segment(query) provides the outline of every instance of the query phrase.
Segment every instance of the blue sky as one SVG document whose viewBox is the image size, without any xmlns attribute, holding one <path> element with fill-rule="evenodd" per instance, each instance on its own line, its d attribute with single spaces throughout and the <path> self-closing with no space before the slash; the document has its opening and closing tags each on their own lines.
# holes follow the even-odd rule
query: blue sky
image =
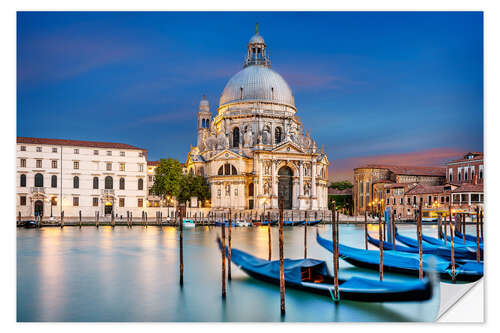
<svg viewBox="0 0 500 333">
<path fill-rule="evenodd" d="M 267 43 L 273 69 L 282 75 L 292 88 L 300 118 L 319 145 L 325 144 L 334 173 L 363 160 L 375 161 L 378 156 L 396 156 L 395 160 L 405 162 L 405 156 L 414 153 L 422 163 L 438 164 L 467 150 L 483 151 L 483 15 L 479 12 L 207 12 L 110 12 L 71 13 L 25 12 L 17 15 L 17 135 L 23 136 L 123 142 L 149 149 L 149 160 L 173 156 L 183 162 L 190 145 L 196 143 L 196 113 L 201 95 L 205 93 L 215 114 L 221 92 L 229 78 L 242 68 L 247 42 L 254 32 L 255 23 L 259 22 L 261 34 Z M 425 152 L 442 159 L 425 159 Z"/>
</svg>

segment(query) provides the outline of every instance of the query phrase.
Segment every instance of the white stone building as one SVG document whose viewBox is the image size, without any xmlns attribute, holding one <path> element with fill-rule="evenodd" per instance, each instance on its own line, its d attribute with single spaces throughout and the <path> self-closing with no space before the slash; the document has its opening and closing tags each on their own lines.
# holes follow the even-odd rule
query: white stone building
<svg viewBox="0 0 500 333">
<path fill-rule="evenodd" d="M 293 95 L 289 86 L 281 76 L 270 68 L 270 62 L 264 40 L 257 31 L 248 44 L 244 68 L 230 79 L 221 95 L 216 117 L 212 117 L 208 102 L 205 98 L 201 101 L 197 115 L 197 147 L 191 147 L 185 165 L 188 171 L 208 178 L 211 189 L 211 205 L 213 210 L 229 208 L 241 210 L 261 211 L 265 208 L 279 209 L 279 198 L 283 198 L 285 209 L 307 211 L 327 210 L 328 182 L 328 159 L 323 149 L 319 149 L 308 131 L 304 134 L 304 128 L 297 114 Z"/>
<path fill-rule="evenodd" d="M 44 219 L 51 216 L 59 217 L 62 209 L 66 217 L 78 217 L 80 210 L 83 217 L 93 219 L 98 211 L 101 216 L 110 216 L 112 211 L 118 216 L 126 216 L 129 210 L 135 218 L 140 217 L 147 206 L 147 150 L 126 144 L 116 143 L 37 138 L 17 137 L 16 216 L 20 212 L 23 220 L 43 213 Z"/>
</svg>

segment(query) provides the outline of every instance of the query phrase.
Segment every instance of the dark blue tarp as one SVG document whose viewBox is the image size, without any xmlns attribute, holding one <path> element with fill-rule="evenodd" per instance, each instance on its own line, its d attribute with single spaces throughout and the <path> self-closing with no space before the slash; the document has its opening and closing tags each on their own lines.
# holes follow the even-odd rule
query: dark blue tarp
<svg viewBox="0 0 500 333">
<path fill-rule="evenodd" d="M 465 239 L 474 243 L 475 245 L 477 241 L 477 238 L 478 237 L 466 234 L 465 235 Z M 455 231 L 455 234 L 458 238 L 463 239 L 463 234 L 457 231 Z M 480 237 L 479 239 L 480 243 L 483 243 L 483 238 Z"/>
</svg>

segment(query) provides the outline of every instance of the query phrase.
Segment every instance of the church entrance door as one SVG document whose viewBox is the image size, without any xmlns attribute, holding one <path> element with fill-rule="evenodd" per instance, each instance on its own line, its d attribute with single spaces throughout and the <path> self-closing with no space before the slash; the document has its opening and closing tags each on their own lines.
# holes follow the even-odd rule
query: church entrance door
<svg viewBox="0 0 500 333">
<path fill-rule="evenodd" d="M 279 198 L 284 200 L 284 209 L 292 209 L 292 180 L 293 172 L 288 166 L 284 166 L 278 170 L 278 194 Z"/>
</svg>

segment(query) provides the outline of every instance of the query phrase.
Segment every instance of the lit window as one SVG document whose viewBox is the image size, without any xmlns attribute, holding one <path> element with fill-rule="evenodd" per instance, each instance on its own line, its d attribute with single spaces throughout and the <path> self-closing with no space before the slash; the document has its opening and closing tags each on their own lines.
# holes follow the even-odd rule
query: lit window
<svg viewBox="0 0 500 333">
<path fill-rule="evenodd" d="M 26 159 L 20 159 L 20 167 L 26 167 Z"/>
<path fill-rule="evenodd" d="M 97 197 L 93 197 L 93 206 L 96 207 L 97 207 L 99 203 L 99 199 Z"/>
<path fill-rule="evenodd" d="M 73 206 L 79 206 L 79 197 L 73 197 Z"/>
<path fill-rule="evenodd" d="M 140 198 L 138 200 L 138 207 L 143 207 L 143 200 L 144 199 Z"/>
<path fill-rule="evenodd" d="M 52 168 L 57 168 L 57 160 L 52 160 Z"/>
<path fill-rule="evenodd" d="M 124 207 L 125 205 L 125 198 L 119 198 L 119 207 Z"/>
<path fill-rule="evenodd" d="M 42 147 L 36 147 L 36 152 L 42 152 Z"/>
<path fill-rule="evenodd" d="M 79 154 L 79 149 L 74 149 L 74 154 Z"/>
<path fill-rule="evenodd" d="M 20 150 L 22 151 L 26 151 L 26 146 L 20 146 Z"/>
<path fill-rule="evenodd" d="M 74 169 L 79 169 L 79 161 L 74 161 Z"/>
<path fill-rule="evenodd" d="M 36 168 L 42 168 L 42 160 L 36 160 Z"/>
<path fill-rule="evenodd" d="M 112 163 L 108 163 L 110 162 L 106 163 L 106 169 L 107 171 L 111 171 L 112 169 Z"/>
<path fill-rule="evenodd" d="M 52 150 L 53 153 L 57 153 L 58 151 L 59 150 L 55 147 L 53 147 Z"/>
<path fill-rule="evenodd" d="M 120 163 L 120 171 L 125 171 L 125 163 Z"/>
</svg>

